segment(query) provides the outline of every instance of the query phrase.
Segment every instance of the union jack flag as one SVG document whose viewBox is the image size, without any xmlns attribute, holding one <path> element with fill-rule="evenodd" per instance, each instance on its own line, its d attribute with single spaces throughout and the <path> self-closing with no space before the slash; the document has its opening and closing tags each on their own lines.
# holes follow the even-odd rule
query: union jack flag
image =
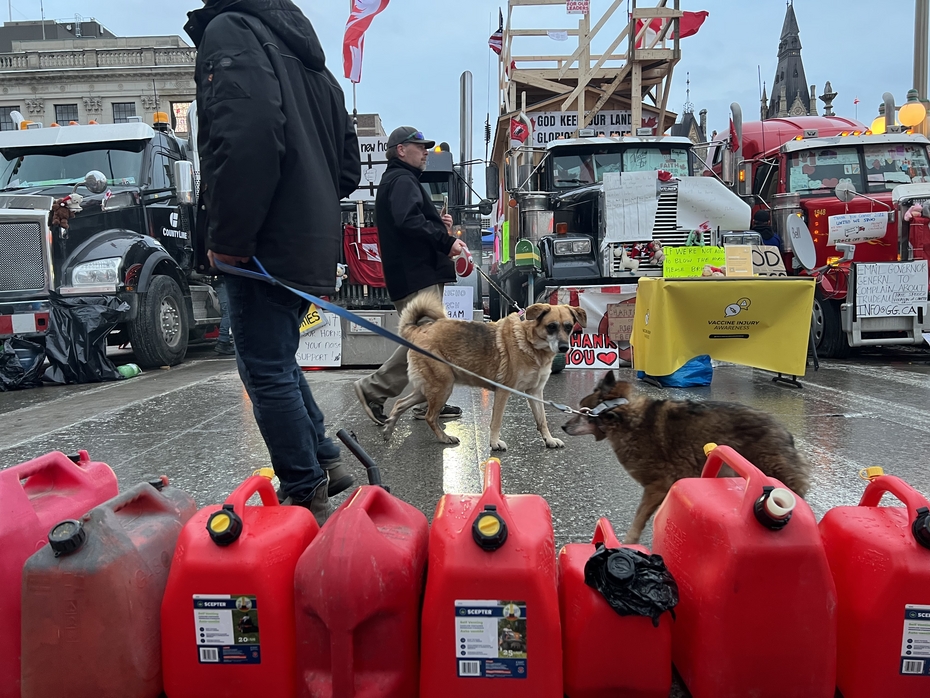
<svg viewBox="0 0 930 698">
<path fill-rule="evenodd" d="M 499 28 L 489 37 L 488 44 L 492 51 L 499 55 L 502 53 L 503 33 L 503 21 L 502 10 L 499 9 Z"/>
</svg>

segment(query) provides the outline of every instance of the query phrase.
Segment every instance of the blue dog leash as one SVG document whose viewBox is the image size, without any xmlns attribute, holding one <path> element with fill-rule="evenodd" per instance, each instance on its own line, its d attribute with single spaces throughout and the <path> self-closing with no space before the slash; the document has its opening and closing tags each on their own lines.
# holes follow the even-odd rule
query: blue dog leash
<svg viewBox="0 0 930 698">
<path fill-rule="evenodd" d="M 441 357 L 425 349 L 349 310 L 318 297 L 296 289 L 280 281 L 269 273 L 256 257 L 250 259 L 257 268 L 258 272 L 242 267 L 229 265 L 214 257 L 214 267 L 225 273 L 264 282 L 281 287 L 325 310 L 359 325 L 372 332 L 406 348 L 443 364 L 458 372 L 466 374 L 494 387 L 524 398 L 550 406 L 559 411 L 570 414 L 586 415 L 588 414 L 563 404 L 543 399 L 517 390 L 460 367 Z"/>
</svg>

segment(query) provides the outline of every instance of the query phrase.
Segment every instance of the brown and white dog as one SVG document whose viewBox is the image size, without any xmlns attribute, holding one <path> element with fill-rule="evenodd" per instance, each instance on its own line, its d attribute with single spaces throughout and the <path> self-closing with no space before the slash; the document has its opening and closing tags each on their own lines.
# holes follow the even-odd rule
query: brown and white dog
<svg viewBox="0 0 930 698">
<path fill-rule="evenodd" d="M 674 482 L 682 478 L 700 477 L 706 458 L 703 448 L 709 442 L 730 446 L 766 474 L 777 479 L 800 496 L 804 496 L 810 487 L 810 465 L 796 449 L 792 435 L 771 415 L 738 403 L 677 400 L 659 400 L 635 393 L 630 383 L 616 380 L 613 372 L 609 372 L 589 395 L 581 401 L 581 407 L 601 412 L 595 416 L 575 415 L 561 428 L 571 436 L 593 434 L 597 440 L 608 439 L 618 460 L 631 476 L 644 487 L 642 499 L 624 541 L 629 544 L 638 542 L 646 523 L 662 502 Z M 728 478 L 736 474 L 728 468 L 722 468 L 721 475 Z"/>
<path fill-rule="evenodd" d="M 449 320 L 439 297 L 425 295 L 414 300 L 403 311 L 400 320 L 400 332 L 404 338 L 476 374 L 541 399 L 554 356 L 569 350 L 569 338 L 579 324 L 583 327 L 586 322 L 585 310 L 565 305 L 534 304 L 527 308 L 523 319 L 514 314 L 492 323 Z M 458 438 L 445 432 L 439 425 L 438 416 L 452 392 L 454 384 L 487 387 L 483 382 L 410 350 L 408 354 L 408 374 L 413 392 L 396 402 L 385 425 L 384 438 L 389 439 L 400 416 L 408 409 L 423 402 L 427 403 L 426 420 L 441 443 L 458 444 Z M 500 434 L 504 411 L 510 392 L 495 388 L 491 424 L 490 445 L 492 450 L 504 451 L 507 447 Z M 551 435 L 547 424 L 544 404 L 528 400 L 538 429 L 548 448 L 561 448 L 565 443 Z"/>
</svg>

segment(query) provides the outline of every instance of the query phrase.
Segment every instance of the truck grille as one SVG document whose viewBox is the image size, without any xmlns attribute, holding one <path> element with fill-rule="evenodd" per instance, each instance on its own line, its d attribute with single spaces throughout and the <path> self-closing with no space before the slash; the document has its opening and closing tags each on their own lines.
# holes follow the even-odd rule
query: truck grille
<svg viewBox="0 0 930 698">
<path fill-rule="evenodd" d="M 375 288 L 375 287 L 344 283 L 340 290 L 331 298 L 332 302 L 347 308 L 364 309 L 394 309 L 386 288 Z"/>
<path fill-rule="evenodd" d="M 664 246 L 684 246 L 691 231 L 680 229 L 677 222 L 677 187 L 671 191 L 664 191 L 659 194 L 657 211 L 653 231 L 653 239 L 659 242 Z M 610 244 L 604 255 L 605 266 L 609 271 L 609 277 L 622 277 L 633 275 L 629 270 L 621 269 L 622 259 L 620 244 Z M 641 263 L 635 276 L 661 276 L 663 267 L 650 261 Z M 710 232 L 705 232 L 702 237 L 705 244 L 710 244 Z"/>
<path fill-rule="evenodd" d="M 0 258 L 3 262 L 0 266 L 0 291 L 32 291 L 43 290 L 46 286 L 42 230 L 38 222 L 16 222 L 14 223 L 0 223 Z"/>
</svg>

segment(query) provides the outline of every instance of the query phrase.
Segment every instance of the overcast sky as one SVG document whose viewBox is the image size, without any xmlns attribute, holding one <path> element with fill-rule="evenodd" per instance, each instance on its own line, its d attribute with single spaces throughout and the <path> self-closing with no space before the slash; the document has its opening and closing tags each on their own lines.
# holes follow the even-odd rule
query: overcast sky
<svg viewBox="0 0 930 698">
<path fill-rule="evenodd" d="M 475 157 L 484 156 L 483 124 L 488 110 L 495 116 L 498 106 L 496 67 L 488 103 L 489 57 L 498 60 L 486 45 L 490 33 L 496 28 L 498 8 L 507 4 L 496 0 L 392 0 L 387 9 L 375 19 L 366 37 L 362 81 L 357 88 L 359 112 L 379 112 L 387 132 L 399 125 L 414 125 L 436 140 L 448 140 L 457 154 L 459 137 L 459 81 L 462 71 L 470 70 L 474 77 Z M 858 118 L 868 125 L 876 115 L 883 92 L 890 91 L 901 105 L 913 80 L 914 0 L 800 0 L 795 4 L 807 80 L 822 94 L 826 79 L 839 94 L 834 106 L 837 114 L 855 118 L 854 98 L 859 97 Z M 682 0 L 682 10 L 708 10 L 710 15 L 697 35 L 682 40 L 682 59 L 675 72 L 668 108 L 679 113 L 685 100 L 686 74 L 690 72 L 691 98 L 695 110 L 708 109 L 709 130 L 726 128 L 729 103 L 736 101 L 742 104 L 745 121 L 758 118 L 759 90 L 757 65 L 764 83 L 771 86 L 777 62 L 777 48 L 786 8 L 785 0 Z M 73 19 L 75 13 L 94 18 L 118 35 L 182 34 L 187 11 L 202 5 L 196 0 L 43 0 L 47 19 Z M 295 0 L 312 21 L 322 41 L 330 70 L 342 79 L 341 45 L 350 0 Z M 513 26 L 563 29 L 577 26 L 577 18 L 558 7 L 516 8 Z M 14 20 L 40 18 L 40 0 L 12 0 Z M 545 38 L 527 42 L 518 52 L 563 53 L 568 45 Z M 609 25 L 594 48 L 602 51 L 622 28 L 628 0 L 620 17 Z M 598 18 L 612 0 L 591 0 L 593 17 Z M 349 111 L 352 107 L 352 83 L 342 78 Z M 639 7 L 654 6 L 657 0 L 640 0 Z M 8 8 L 0 6 L 5 21 Z"/>
</svg>

